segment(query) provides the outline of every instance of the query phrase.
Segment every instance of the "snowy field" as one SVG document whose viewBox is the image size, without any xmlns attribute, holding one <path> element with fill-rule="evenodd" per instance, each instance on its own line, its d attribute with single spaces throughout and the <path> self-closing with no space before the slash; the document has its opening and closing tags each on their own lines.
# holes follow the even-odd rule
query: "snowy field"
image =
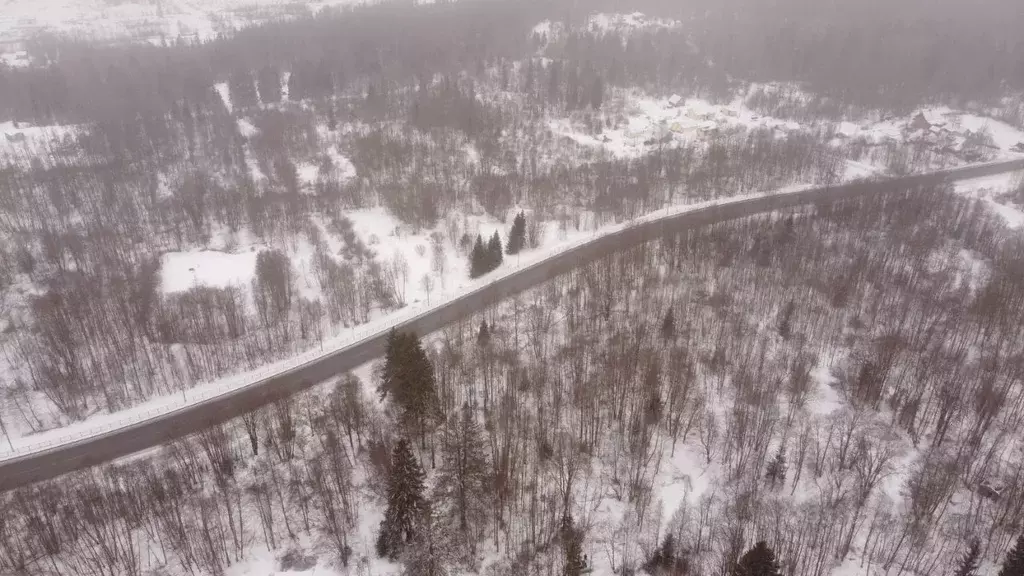
<svg viewBox="0 0 1024 576">
<path fill-rule="evenodd" d="M 166 253 L 161 260 L 161 290 L 166 294 L 188 291 L 197 285 L 216 288 L 226 288 L 230 286 L 247 286 L 254 276 L 257 252 L 251 251 L 236 253 L 204 250 L 200 251 Z"/>
<path fill-rule="evenodd" d="M 103 40 L 140 40 L 156 43 L 178 40 L 206 40 L 255 22 L 316 12 L 326 7 L 350 5 L 362 0 L 319 0 L 310 2 L 289 0 L 131 0 L 123 2 L 104 0 L 0 0 L 0 56 L 7 64 L 24 65 L 28 63 L 25 55 L 18 46 L 31 36 L 44 32 L 60 33 Z"/>
</svg>

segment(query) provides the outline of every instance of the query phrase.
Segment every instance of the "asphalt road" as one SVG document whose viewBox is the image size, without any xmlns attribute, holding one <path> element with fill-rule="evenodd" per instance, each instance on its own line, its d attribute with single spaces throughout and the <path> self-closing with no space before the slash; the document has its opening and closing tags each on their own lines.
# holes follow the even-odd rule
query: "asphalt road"
<svg viewBox="0 0 1024 576">
<path fill-rule="evenodd" d="M 247 412 L 311 387 L 383 355 L 386 335 L 381 333 L 309 363 L 232 392 L 97 436 L 90 437 L 0 461 L 0 491 L 9 490 L 103 463 L 166 443 L 215 424 L 235 418 Z M 875 194 L 893 193 L 908 187 L 983 177 L 1024 169 L 1024 159 L 1020 159 L 887 180 L 883 183 L 854 183 L 777 195 L 723 202 L 719 204 L 646 221 L 594 239 L 573 249 L 558 254 L 480 288 L 397 326 L 424 336 L 471 314 L 610 252 L 628 247 L 682 228 L 699 226 L 802 205 L 832 202 Z"/>
</svg>

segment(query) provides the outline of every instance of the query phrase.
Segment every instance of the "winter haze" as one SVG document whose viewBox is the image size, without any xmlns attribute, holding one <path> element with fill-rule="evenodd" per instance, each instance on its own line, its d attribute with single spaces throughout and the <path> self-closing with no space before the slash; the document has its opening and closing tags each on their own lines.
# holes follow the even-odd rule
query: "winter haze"
<svg viewBox="0 0 1024 576">
<path fill-rule="evenodd" d="M 37 576 L 1024 576 L 1024 36 L 1024 11 L 1018 0 L 323 0 L 0 0 L 0 575 Z"/>
</svg>

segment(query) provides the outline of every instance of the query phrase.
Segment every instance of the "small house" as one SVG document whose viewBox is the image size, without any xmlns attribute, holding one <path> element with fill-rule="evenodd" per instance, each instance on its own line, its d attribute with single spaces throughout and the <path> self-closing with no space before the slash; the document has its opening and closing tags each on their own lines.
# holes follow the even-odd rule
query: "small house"
<svg viewBox="0 0 1024 576">
<path fill-rule="evenodd" d="M 668 100 L 669 106 L 675 108 L 680 106 L 683 102 L 682 97 L 674 93 Z"/>
</svg>

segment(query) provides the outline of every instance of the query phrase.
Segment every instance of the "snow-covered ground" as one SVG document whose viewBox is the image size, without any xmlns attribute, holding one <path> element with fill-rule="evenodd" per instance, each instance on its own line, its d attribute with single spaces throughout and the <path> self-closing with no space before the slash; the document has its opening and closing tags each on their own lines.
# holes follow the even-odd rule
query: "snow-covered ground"
<svg viewBox="0 0 1024 576">
<path fill-rule="evenodd" d="M 634 90 L 617 94 L 604 108 L 606 114 L 617 120 L 614 126 L 595 133 L 579 116 L 550 119 L 549 128 L 556 137 L 568 139 L 581 146 L 618 158 L 637 158 L 662 146 L 671 147 L 710 139 L 737 130 L 772 130 L 778 138 L 792 133 L 817 131 L 833 128 L 836 137 L 831 143 L 837 147 L 853 141 L 862 141 L 871 146 L 903 144 L 926 148 L 952 158 L 968 156 L 968 161 L 974 162 L 986 159 L 1024 157 L 1024 131 L 995 119 L 945 108 L 922 109 L 905 117 L 807 124 L 762 115 L 751 109 L 739 97 L 726 104 L 714 104 L 702 99 L 673 96 L 658 99 Z M 884 170 L 886 166 L 869 164 L 862 159 L 849 159 L 846 178 L 867 176 Z"/>
<path fill-rule="evenodd" d="M 186 252 L 173 252 L 164 254 L 161 260 L 161 288 L 164 293 L 168 294 L 187 291 L 197 286 L 224 288 L 231 286 L 248 286 L 253 279 L 258 252 L 252 250 L 235 253 L 205 250 Z"/>
<path fill-rule="evenodd" d="M 512 273 L 593 239 L 642 221 L 654 220 L 717 203 L 738 202 L 766 194 L 752 194 L 698 204 L 672 206 L 629 222 L 607 225 L 595 230 L 561 228 L 557 222 L 545 222 L 544 247 L 536 250 L 526 249 L 518 256 L 508 257 L 502 267 L 475 280 L 467 279 L 465 258 L 449 255 L 445 275 L 439 278 L 433 274 L 428 305 L 428 290 L 422 279 L 430 260 L 427 232 L 418 234 L 406 233 L 383 209 L 351 213 L 352 225 L 372 249 L 382 249 L 381 238 L 387 239 L 387 249 L 406 258 L 409 268 L 405 290 L 407 306 L 391 313 L 377 315 L 369 322 L 356 327 L 342 328 L 323 340 L 321 347 L 229 377 L 202 383 L 184 392 L 153 398 L 132 408 L 114 413 L 97 414 L 82 421 L 36 434 L 20 435 L 13 431 L 8 441 L 0 445 L 0 459 L 35 451 L 100 434 L 146 419 L 162 415 L 257 382 L 301 365 L 378 333 Z M 256 250 L 242 239 L 234 238 L 230 242 L 238 247 L 233 254 L 210 250 L 187 253 L 166 254 L 161 262 L 170 268 L 162 271 L 163 291 L 168 292 L 187 288 L 198 283 L 214 286 L 239 285 L 250 277 L 248 262 L 255 263 Z M 289 252 L 293 268 L 299 270 L 297 281 L 302 284 L 312 252 L 297 246 Z M 467 232 L 475 230 L 486 236 L 506 226 L 483 218 L 467 220 Z M 227 242 L 223 238 L 214 241 L 213 246 Z M 420 256 L 420 247 L 425 245 L 428 252 Z M 218 263 L 225 263 L 224 270 L 218 270 Z M 796 191 L 803 187 L 792 187 L 785 191 Z"/>
<path fill-rule="evenodd" d="M 706 139 L 715 134 L 733 128 L 753 129 L 764 128 L 778 130 L 779 134 L 802 129 L 799 123 L 760 116 L 746 107 L 739 99 L 727 105 L 716 105 L 697 98 L 683 99 L 677 96 L 666 98 L 652 98 L 640 93 L 625 93 L 612 107 L 622 107 L 622 120 L 616 127 L 604 130 L 599 134 L 592 134 L 568 118 L 557 118 L 549 122 L 550 129 L 556 136 L 568 138 L 583 146 L 598 149 L 618 158 L 636 158 L 661 145 L 673 146 L 678 143 Z"/>
<path fill-rule="evenodd" d="M 221 33 L 232 31 L 251 23 L 269 19 L 317 12 L 326 7 L 358 3 L 363 0 L 318 0 L 312 1 L 276 0 L 130 0 L 122 2 L 103 0 L 2 0 L 0 4 L 0 57 L 5 61 L 23 64 L 27 63 L 19 45 L 33 35 L 43 32 L 69 34 L 103 40 L 125 40 L 148 41 L 156 44 L 178 40 L 209 40 Z"/>
<path fill-rule="evenodd" d="M 5 153 L 33 153 L 42 151 L 44 147 L 57 145 L 66 137 L 75 135 L 79 130 L 79 126 L 69 125 L 54 125 L 38 126 L 26 123 L 17 123 L 10 121 L 0 122 L 0 157 Z"/>
<path fill-rule="evenodd" d="M 680 21 L 650 17 L 640 12 L 628 13 L 600 13 L 590 15 L 587 20 L 584 29 L 595 34 L 616 34 L 625 37 L 638 32 L 665 29 L 675 29 L 682 26 Z M 534 27 L 531 33 L 546 39 L 548 43 L 556 42 L 565 36 L 565 25 L 560 22 L 545 20 Z"/>
<path fill-rule="evenodd" d="M 1021 229 L 1024 224 L 1024 205 L 1010 203 L 1005 197 L 1007 193 L 1018 188 L 1024 180 L 1024 172 L 1018 172 L 961 181 L 956 184 L 957 192 L 980 199 L 987 204 L 989 208 L 1004 218 L 1009 228 Z"/>
<path fill-rule="evenodd" d="M 447 223 L 440 223 L 437 230 L 412 231 L 381 208 L 349 212 L 347 217 L 360 241 L 372 250 L 384 266 L 403 259 L 408 270 L 401 290 L 408 305 L 395 312 L 377 315 L 369 323 L 351 328 L 338 328 L 323 341 L 322 347 L 253 370 L 199 385 L 183 393 L 154 398 L 130 409 L 110 414 L 97 414 L 83 421 L 37 434 L 22 435 L 12 430 L 10 441 L 0 446 L 0 457 L 29 452 L 72 440 L 103 433 L 122 426 L 174 410 L 253 383 L 315 359 L 326 352 L 341 349 L 352 343 L 382 331 L 503 276 L 572 248 L 593 238 L 639 222 L 663 218 L 681 211 L 697 209 L 706 204 L 672 206 L 641 217 L 631 222 L 603 226 L 596 230 L 566 228 L 553 221 L 544 223 L 544 244 L 541 249 L 524 251 L 516 257 L 508 257 L 501 268 L 476 280 L 467 280 L 465 259 L 450 242 L 444 242 L 446 263 L 442 275 L 433 272 L 431 234 L 442 234 Z M 164 293 L 180 292 L 196 285 L 216 287 L 237 286 L 248 288 L 254 273 L 256 254 L 267 247 L 250 241 L 242 234 L 217 234 L 206 250 L 168 253 L 162 257 L 161 283 Z M 1014 227 L 1024 224 L 1024 209 L 998 200 L 1020 182 L 1021 174 L 1007 174 L 960 182 L 956 190 L 985 199 Z M 307 296 L 315 298 L 317 290 L 311 278 L 313 249 L 307 241 L 290 243 L 287 253 L 295 271 L 295 289 Z M 464 217 L 454 226 L 473 237 L 478 233 L 486 239 L 497 230 L 504 238 L 507 226 L 489 217 Z M 715 202 L 736 202 L 763 194 L 752 194 Z M 823 386 L 823 409 L 832 404 Z M 779 193 L 799 191 L 807 186 L 790 186 Z M 337 247 L 335 238 L 330 243 L 333 252 Z"/>
</svg>

